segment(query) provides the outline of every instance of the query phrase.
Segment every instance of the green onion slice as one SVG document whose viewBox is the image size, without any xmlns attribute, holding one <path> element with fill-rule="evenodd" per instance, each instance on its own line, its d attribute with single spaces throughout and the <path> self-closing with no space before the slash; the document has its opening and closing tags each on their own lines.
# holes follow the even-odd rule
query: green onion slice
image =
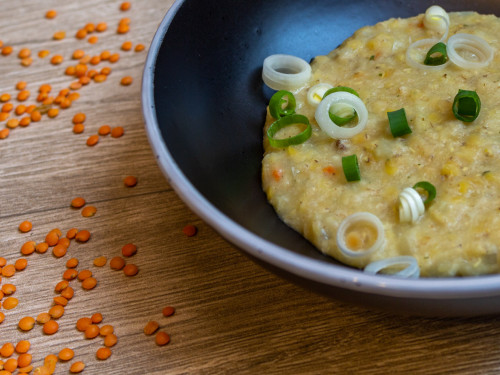
<svg viewBox="0 0 500 375">
<path fill-rule="evenodd" d="M 412 132 L 408 124 L 404 108 L 399 109 L 399 110 L 391 112 L 387 112 L 389 123 L 390 129 L 393 137 L 397 137 L 412 133 Z"/>
<path fill-rule="evenodd" d="M 302 115 L 296 114 L 285 116 L 280 118 L 276 121 L 271 124 L 267 131 L 267 136 L 271 146 L 278 148 L 283 148 L 292 145 L 300 144 L 304 142 L 309 139 L 312 133 L 312 128 L 309 121 L 307 117 Z M 280 130 L 288 126 L 294 125 L 295 124 L 303 124 L 307 126 L 303 131 L 296 135 L 288 138 L 278 139 L 274 138 L 274 135 Z"/>
<path fill-rule="evenodd" d="M 330 109 L 329 116 L 330 118 L 336 125 L 341 126 L 345 125 L 356 117 L 356 111 L 351 107 L 346 104 L 341 104 L 336 107 L 332 106 Z M 344 91 L 350 93 L 359 97 L 359 94 L 353 89 L 348 87 L 342 86 L 337 86 L 326 91 L 322 98 L 324 98 L 331 94 L 335 92 Z"/>
<path fill-rule="evenodd" d="M 344 173 L 346 180 L 350 182 L 355 181 L 359 181 L 361 178 L 359 166 L 356 153 L 352 155 L 344 157 L 342 157 L 342 165 Z"/>
<path fill-rule="evenodd" d="M 463 90 L 460 89 L 455 97 L 452 108 L 454 114 L 456 118 L 462 121 L 467 122 L 471 122 L 475 120 L 478 116 L 481 108 L 481 103 L 480 99 L 478 95 L 475 91 Z"/>
<path fill-rule="evenodd" d="M 291 92 L 284 90 L 280 90 L 275 93 L 271 98 L 269 103 L 269 107 L 270 113 L 273 118 L 278 119 L 281 117 L 293 114 L 295 113 L 296 103 L 295 97 Z"/>
<path fill-rule="evenodd" d="M 423 64 L 428 65 L 435 66 L 445 64 L 448 60 L 447 50 L 446 46 L 443 42 L 439 42 L 430 48 L 430 49 L 427 53 L 426 57 Z"/>
<path fill-rule="evenodd" d="M 413 187 L 413 189 L 415 189 L 419 188 L 423 190 L 427 193 L 427 198 L 422 202 L 425 204 L 429 204 L 436 196 L 436 189 L 434 185 L 429 182 L 425 181 L 421 181 L 416 183 Z"/>
</svg>

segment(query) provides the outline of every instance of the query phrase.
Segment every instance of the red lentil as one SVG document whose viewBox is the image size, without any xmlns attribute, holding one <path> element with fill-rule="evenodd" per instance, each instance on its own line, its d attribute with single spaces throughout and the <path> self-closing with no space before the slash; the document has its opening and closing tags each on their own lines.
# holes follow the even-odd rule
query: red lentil
<svg viewBox="0 0 500 375">
<path fill-rule="evenodd" d="M 83 371 L 85 367 L 85 365 L 82 361 L 78 361 L 71 364 L 70 368 L 70 372 L 73 373 L 79 373 Z"/>
<path fill-rule="evenodd" d="M 57 11 L 52 9 L 46 12 L 45 17 L 48 19 L 52 19 L 56 17 L 57 15 Z"/>
<path fill-rule="evenodd" d="M 66 267 L 70 269 L 75 268 L 77 267 L 79 262 L 77 258 L 70 258 L 66 263 Z"/>
<path fill-rule="evenodd" d="M 54 334 L 58 331 L 59 327 L 59 324 L 54 320 L 50 320 L 44 324 L 43 327 L 43 332 L 48 335 L 50 335 Z"/>
<path fill-rule="evenodd" d="M 5 56 L 6 56 L 10 55 L 13 51 L 13 47 L 11 46 L 4 46 L 2 49 L 1 54 Z"/>
<path fill-rule="evenodd" d="M 22 353 L 17 359 L 19 368 L 24 368 L 30 365 L 32 361 L 32 355 L 28 353 Z"/>
<path fill-rule="evenodd" d="M 56 319 L 62 317 L 65 311 L 64 306 L 60 305 L 53 305 L 49 310 L 48 314 L 49 314 L 51 318 Z"/>
<path fill-rule="evenodd" d="M 20 271 L 24 270 L 27 266 L 28 262 L 26 259 L 22 258 L 18 259 L 17 259 L 14 264 L 16 271 Z"/>
<path fill-rule="evenodd" d="M 37 323 L 42 324 L 44 324 L 48 322 L 51 318 L 51 317 L 50 313 L 46 312 L 43 312 L 38 315 L 36 319 Z"/>
<path fill-rule="evenodd" d="M 130 76 L 126 76 L 122 78 L 120 82 L 122 86 L 128 86 L 132 84 L 133 80 L 134 79 Z"/>
<path fill-rule="evenodd" d="M 58 65 L 62 63 L 64 59 L 62 56 L 63 55 L 55 55 L 51 58 L 50 62 L 54 65 Z"/>
<path fill-rule="evenodd" d="M 5 128 L 0 130 L 0 139 L 4 139 L 7 138 L 10 132 L 11 131 L 7 128 Z"/>
<path fill-rule="evenodd" d="M 123 42 L 123 43 L 121 47 L 121 49 L 125 51 L 129 51 L 131 50 L 133 45 L 131 41 L 127 41 Z"/>
<path fill-rule="evenodd" d="M 103 125 L 99 127 L 98 134 L 102 136 L 106 136 L 106 135 L 110 134 L 111 130 L 111 127 L 108 125 Z"/>
<path fill-rule="evenodd" d="M 53 255 L 58 258 L 63 257 L 67 252 L 67 248 L 64 246 L 57 244 L 59 245 L 54 246 L 53 250 Z"/>
<path fill-rule="evenodd" d="M 48 50 L 41 50 L 38 52 L 38 56 L 41 58 L 44 58 L 48 56 L 50 53 L 50 51 Z"/>
<path fill-rule="evenodd" d="M 15 273 L 15 266 L 11 264 L 7 264 L 9 265 L 5 265 L 1 270 L 2 274 L 2 276 L 8 277 L 12 277 Z"/>
<path fill-rule="evenodd" d="M 24 255 L 28 255 L 32 254 L 35 250 L 36 245 L 35 241 L 26 241 L 21 247 L 21 253 Z"/>
<path fill-rule="evenodd" d="M 19 354 L 23 354 L 28 352 L 31 344 L 30 343 L 28 340 L 21 340 L 16 344 L 15 349 L 15 351 Z"/>
<path fill-rule="evenodd" d="M 104 256 L 99 256 L 101 257 L 97 257 L 93 260 L 93 264 L 97 267 L 101 267 L 105 266 L 107 262 L 107 258 Z"/>
<path fill-rule="evenodd" d="M 135 276 L 139 271 L 138 267 L 134 264 L 127 264 L 123 269 L 124 274 L 127 276 Z"/>
<path fill-rule="evenodd" d="M 99 135 L 95 134 L 90 136 L 89 136 L 86 142 L 87 146 L 94 146 L 98 143 L 99 139 Z"/>
<path fill-rule="evenodd" d="M 31 330 L 34 327 L 35 323 L 35 319 L 32 317 L 26 316 L 28 317 L 25 317 L 21 318 L 18 324 L 19 328 L 23 331 L 27 331 Z"/>
<path fill-rule="evenodd" d="M 18 57 L 22 59 L 32 56 L 31 55 L 31 50 L 28 48 L 22 48 L 19 50 Z"/>
<path fill-rule="evenodd" d="M 83 217 L 91 217 L 95 215 L 97 210 L 98 209 L 94 206 L 86 206 L 86 207 L 82 209 L 81 213 Z"/>
<path fill-rule="evenodd" d="M 140 52 L 144 50 L 145 48 L 144 44 L 137 44 L 135 47 L 135 52 Z"/>
<path fill-rule="evenodd" d="M 78 231 L 78 229 L 76 228 L 72 228 L 67 231 L 66 236 L 69 239 L 73 239 L 76 235 Z"/>
<path fill-rule="evenodd" d="M 7 120 L 6 126 L 11 129 L 12 129 L 16 128 L 19 124 L 19 120 L 15 118 L 14 118 Z"/>
<path fill-rule="evenodd" d="M 5 362 L 3 367 L 5 371 L 8 371 L 12 373 L 16 370 L 18 366 L 18 362 L 17 359 L 13 358 L 10 358 L 6 361 Z"/>
<path fill-rule="evenodd" d="M 120 59 L 120 55 L 119 53 L 115 53 L 110 55 L 108 60 L 112 63 L 116 63 Z"/>
<path fill-rule="evenodd" d="M 90 238 L 90 232 L 87 230 L 81 230 L 76 234 L 75 239 L 79 242 L 87 242 Z"/>
<path fill-rule="evenodd" d="M 119 257 L 115 257 L 111 259 L 110 264 L 110 268 L 115 270 L 119 270 L 123 269 L 125 265 L 125 261 L 123 258 Z"/>
<path fill-rule="evenodd" d="M 167 306 L 163 308 L 162 311 L 163 316 L 168 317 L 174 314 L 175 312 L 175 308 L 171 306 Z"/>
<path fill-rule="evenodd" d="M 14 297 L 7 297 L 3 302 L 2 306 L 3 306 L 4 309 L 9 310 L 13 309 L 14 308 L 18 305 L 18 299 Z"/>
<path fill-rule="evenodd" d="M 100 360 L 104 360 L 108 359 L 111 355 L 112 354 L 111 350 L 107 347 L 102 347 L 98 349 L 96 353 L 96 357 Z"/>
<path fill-rule="evenodd" d="M 87 41 L 88 41 L 88 43 L 92 44 L 96 44 L 98 41 L 98 37 L 94 35 L 92 36 L 90 36 Z"/>
<path fill-rule="evenodd" d="M 133 187 L 136 186 L 138 181 L 136 177 L 134 176 L 126 176 L 123 181 L 125 186 L 129 187 Z"/>
<path fill-rule="evenodd" d="M 58 358 L 62 361 L 68 361 L 74 358 L 74 352 L 72 349 L 68 348 L 63 348 L 58 354 Z"/>
<path fill-rule="evenodd" d="M 76 134 L 80 134 L 84 132 L 84 124 L 75 124 L 73 127 L 73 132 Z"/>
<path fill-rule="evenodd" d="M 107 78 L 107 76 L 103 74 L 96 74 L 93 78 L 95 83 L 100 83 L 104 82 Z"/>
<path fill-rule="evenodd" d="M 67 299 L 68 300 L 72 299 L 74 295 L 74 291 L 72 287 L 68 286 L 68 287 L 61 291 L 61 295 L 62 297 Z"/>
<path fill-rule="evenodd" d="M 91 316 L 91 320 L 93 324 L 98 324 L 102 322 L 103 318 L 102 314 L 100 313 L 95 313 Z"/>
<path fill-rule="evenodd" d="M 134 244 L 130 243 L 125 245 L 122 247 L 122 255 L 128 257 L 135 255 L 137 251 L 137 246 Z"/>
<path fill-rule="evenodd" d="M 155 341 L 158 346 L 163 346 L 169 343 L 170 342 L 170 338 L 168 334 L 162 331 L 161 331 L 156 334 Z"/>
<path fill-rule="evenodd" d="M 49 245 L 45 242 L 41 242 L 36 245 L 35 250 L 39 253 L 45 253 L 48 249 Z"/>
<path fill-rule="evenodd" d="M 87 339 L 92 339 L 98 336 L 100 331 L 98 326 L 94 324 L 91 324 L 85 329 L 84 334 Z"/>
<path fill-rule="evenodd" d="M 55 108 L 50 108 L 47 113 L 48 117 L 53 118 L 57 117 L 57 116 L 59 113 L 59 109 Z"/>
<path fill-rule="evenodd" d="M 7 358 L 11 356 L 14 353 L 15 349 L 14 345 L 12 343 L 8 342 L 4 344 L 3 345 L 0 349 L 0 355 Z"/>
<path fill-rule="evenodd" d="M 111 135 L 113 138 L 117 138 L 121 137 L 124 133 L 124 131 L 123 127 L 119 126 L 115 127 L 111 130 Z"/>
<path fill-rule="evenodd" d="M 197 227 L 193 225 L 187 224 L 189 225 L 184 226 L 183 230 L 182 230 L 185 235 L 189 237 L 191 237 L 197 234 Z"/>
<path fill-rule="evenodd" d="M 63 274 L 63 279 L 68 280 L 72 280 L 76 278 L 78 274 L 79 273 L 75 270 L 73 269 L 67 269 Z"/>
<path fill-rule="evenodd" d="M 156 332 L 159 328 L 159 326 L 158 322 L 151 320 L 153 321 L 148 321 L 143 330 L 146 335 L 151 335 Z"/>
<path fill-rule="evenodd" d="M 64 39 L 66 35 L 65 31 L 56 31 L 53 35 L 53 39 L 56 40 L 60 40 Z"/>
<path fill-rule="evenodd" d="M 122 2 L 120 6 L 120 10 L 122 11 L 126 11 L 130 9 L 131 7 L 131 3 L 129 2 Z"/>
<path fill-rule="evenodd" d="M 90 290 L 96 287 L 97 283 L 97 279 L 94 278 L 94 277 L 90 277 L 82 281 L 82 288 L 86 290 Z"/>
<path fill-rule="evenodd" d="M 64 307 L 67 306 L 68 302 L 68 301 L 65 297 L 59 296 L 57 296 L 53 298 L 53 300 L 56 305 L 60 305 Z"/>
<path fill-rule="evenodd" d="M 100 328 L 99 334 L 104 337 L 114 333 L 114 327 L 111 325 L 105 325 Z"/>
<path fill-rule="evenodd" d="M 109 334 L 104 337 L 104 345 L 108 347 L 112 347 L 112 346 L 116 345 L 117 341 L 117 336 L 114 334 Z"/>
</svg>

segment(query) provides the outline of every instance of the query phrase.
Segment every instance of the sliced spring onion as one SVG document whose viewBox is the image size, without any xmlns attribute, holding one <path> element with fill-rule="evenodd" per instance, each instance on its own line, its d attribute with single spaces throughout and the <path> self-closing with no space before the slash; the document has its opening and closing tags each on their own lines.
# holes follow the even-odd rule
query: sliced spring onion
<svg viewBox="0 0 500 375">
<path fill-rule="evenodd" d="M 269 105 L 269 110 L 271 115 L 274 119 L 278 119 L 283 116 L 290 115 L 295 113 L 296 103 L 295 97 L 291 92 L 284 90 L 280 90 L 273 95 L 270 100 Z"/>
<path fill-rule="evenodd" d="M 357 258 L 365 256 L 374 252 L 382 248 L 385 244 L 385 236 L 383 224 L 378 217 L 368 212 L 358 212 L 346 217 L 341 223 L 337 231 L 337 245 L 341 253 L 345 256 L 351 258 Z M 350 230 L 354 227 L 362 227 L 364 226 L 369 227 L 375 231 L 376 238 L 372 245 L 367 248 L 363 248 L 355 250 L 348 247 L 346 240 L 346 236 L 349 230 Z"/>
<path fill-rule="evenodd" d="M 449 60 L 459 67 L 474 69 L 481 68 L 489 65 L 493 58 L 494 52 L 493 48 L 483 39 L 475 35 L 459 33 L 449 37 L 447 44 L 447 51 Z"/>
<path fill-rule="evenodd" d="M 355 181 L 359 181 L 361 178 L 359 166 L 356 153 L 352 155 L 344 157 L 342 157 L 342 165 L 344 173 L 346 180 L 350 182 Z"/>
<path fill-rule="evenodd" d="M 368 120 L 368 112 L 362 100 L 351 92 L 339 91 L 325 96 L 318 106 L 315 113 L 315 118 L 322 130 L 331 137 L 337 139 L 343 139 L 350 138 L 359 133 L 365 128 Z M 331 105 L 341 103 L 352 107 L 357 114 L 358 118 L 358 121 L 356 125 L 352 127 L 340 127 L 331 120 L 330 115 L 330 111 Z"/>
<path fill-rule="evenodd" d="M 448 29 L 449 21 L 449 16 L 447 12 L 441 7 L 436 5 L 433 5 L 427 9 L 424 15 L 423 23 L 426 28 L 432 30 L 442 32 Z M 442 39 L 446 39 L 446 34 Z"/>
<path fill-rule="evenodd" d="M 463 90 L 459 90 L 454 100 L 452 108 L 454 114 L 456 118 L 462 121 L 467 122 L 471 122 L 475 120 L 478 116 L 481 108 L 481 103 L 480 99 L 478 95 L 475 91 Z"/>
<path fill-rule="evenodd" d="M 401 222 L 407 222 L 414 223 L 423 215 L 425 211 L 425 207 L 422 199 L 418 192 L 413 188 L 408 187 L 403 190 L 399 195 L 399 218 Z"/>
<path fill-rule="evenodd" d="M 399 110 L 391 112 L 387 112 L 389 122 L 390 130 L 393 136 L 393 137 L 397 137 L 412 133 L 407 120 L 404 108 L 399 109 Z"/>
<path fill-rule="evenodd" d="M 333 86 L 327 83 L 320 83 L 313 86 L 308 90 L 307 99 L 308 103 L 314 107 L 317 107 L 321 101 L 327 91 Z"/>
<path fill-rule="evenodd" d="M 305 116 L 297 114 L 293 114 L 286 116 L 282 117 L 277 120 L 270 125 L 267 131 L 267 136 L 271 146 L 278 148 L 282 148 L 302 143 L 309 139 L 312 133 L 312 129 L 309 122 L 308 118 Z M 296 135 L 291 137 L 280 139 L 274 138 L 274 135 L 280 130 L 288 126 L 294 125 L 295 124 L 303 124 L 307 126 L 303 131 Z"/>
<path fill-rule="evenodd" d="M 442 42 L 438 42 L 429 50 L 424 61 L 425 66 L 426 65 L 435 66 L 445 64 L 448 60 L 446 45 Z"/>
<path fill-rule="evenodd" d="M 353 120 L 356 116 L 356 113 L 352 106 L 344 103 L 335 103 L 330 108 L 329 115 L 331 120 L 337 125 L 342 126 Z M 348 92 L 359 97 L 359 94 L 353 89 L 348 87 L 342 86 L 337 86 L 326 91 L 323 97 L 324 98 L 331 94 L 335 92 L 343 91 Z"/>
<path fill-rule="evenodd" d="M 344 92 L 348 92 L 359 97 L 359 94 L 353 89 L 349 87 L 343 86 L 338 86 L 328 90 L 324 93 L 323 98 L 335 92 L 344 91 Z"/>
<path fill-rule="evenodd" d="M 406 266 L 404 269 L 393 274 L 390 276 L 394 276 L 412 279 L 417 279 L 420 275 L 420 269 L 417 260 L 412 256 L 400 256 L 396 257 L 388 258 L 373 262 L 369 264 L 364 268 L 364 272 L 371 274 L 377 274 L 381 271 L 389 267 L 394 266 Z"/>
<path fill-rule="evenodd" d="M 443 64 L 439 65 L 427 65 L 423 63 L 424 58 L 415 58 L 413 55 L 413 51 L 419 48 L 425 47 L 428 49 L 442 41 L 434 38 L 432 39 L 422 39 L 415 42 L 411 44 L 408 48 L 406 52 L 406 60 L 409 65 L 415 68 L 431 71 L 441 70 L 449 64 L 449 60 Z"/>
<path fill-rule="evenodd" d="M 433 201 L 436 196 L 436 189 L 434 185 L 429 182 L 425 181 L 421 181 L 416 183 L 413 187 L 413 189 L 421 189 L 425 191 L 427 196 L 425 200 L 423 200 L 424 205 L 428 204 L 432 201 Z"/>
<path fill-rule="evenodd" d="M 280 54 L 267 56 L 263 63 L 262 77 L 265 84 L 275 90 L 295 90 L 305 85 L 309 80 L 311 76 L 311 66 L 304 60 L 295 56 Z"/>
</svg>

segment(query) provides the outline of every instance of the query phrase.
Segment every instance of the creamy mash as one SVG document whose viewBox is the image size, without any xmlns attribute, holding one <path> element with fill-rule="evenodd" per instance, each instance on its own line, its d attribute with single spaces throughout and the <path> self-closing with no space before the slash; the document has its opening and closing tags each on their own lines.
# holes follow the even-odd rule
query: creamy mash
<svg viewBox="0 0 500 375">
<path fill-rule="evenodd" d="M 406 63 L 406 52 L 411 43 L 424 38 L 441 38 L 441 32 L 425 27 L 422 15 L 406 19 L 391 19 L 359 30 L 329 55 L 316 57 L 311 64 L 312 74 L 309 83 L 293 92 L 297 103 L 295 112 L 308 117 L 313 134 L 304 143 L 278 148 L 272 147 L 264 135 L 265 153 L 262 164 L 263 188 L 270 202 L 284 222 L 299 232 L 324 253 L 352 266 L 363 268 L 375 261 L 400 256 L 410 256 L 416 259 L 422 276 L 460 276 L 499 273 L 500 255 L 500 55 L 500 22 L 497 17 L 469 12 L 449 13 L 449 37 L 460 32 L 475 35 L 485 40 L 495 51 L 494 59 L 487 67 L 466 69 L 450 64 L 440 70 L 419 69 Z M 349 139 L 337 139 L 330 137 L 319 127 L 315 117 L 316 108 L 307 102 L 308 89 L 319 83 L 350 87 L 358 93 L 368 112 L 368 121 L 363 131 Z M 384 243 L 377 251 L 361 257 L 346 256 L 337 246 L 337 231 L 345 218 L 358 212 L 367 212 L 376 216 L 383 225 Z M 399 193 L 420 181 L 428 181 L 435 186 L 437 194 L 416 222 L 401 222 L 399 210 Z M 472 123 L 457 120 L 452 111 L 454 98 L 460 89 L 476 91 L 482 102 L 480 115 Z M 357 228 L 353 226 L 344 236 L 352 251 L 368 247 L 377 240 L 373 227 Z M 389 127 L 387 113 L 404 107 L 412 133 L 394 138 Z M 342 157 L 357 154 L 361 177 L 359 181 L 347 182 L 342 166 Z M 287 137 L 298 130 L 286 127 L 276 137 Z M 275 121 L 268 112 L 265 130 Z"/>
</svg>

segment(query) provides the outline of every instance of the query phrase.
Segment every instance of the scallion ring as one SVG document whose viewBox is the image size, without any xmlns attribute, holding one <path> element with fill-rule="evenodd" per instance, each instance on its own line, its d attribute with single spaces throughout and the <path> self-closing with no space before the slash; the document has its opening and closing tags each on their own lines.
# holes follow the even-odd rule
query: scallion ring
<svg viewBox="0 0 500 375">
<path fill-rule="evenodd" d="M 423 215 L 425 211 L 425 207 L 422 198 L 414 188 L 409 187 L 404 189 L 399 195 L 399 216 L 400 222 L 407 222 L 414 223 Z"/>
<path fill-rule="evenodd" d="M 331 120 L 337 125 L 342 126 L 353 120 L 356 116 L 356 112 L 352 107 L 347 104 L 343 103 L 335 103 L 330 108 L 329 115 Z M 359 94 L 353 89 L 349 87 L 341 86 L 337 86 L 326 91 L 323 97 L 324 98 L 331 94 L 335 92 L 343 91 L 348 92 L 359 97 Z"/>
<path fill-rule="evenodd" d="M 447 12 L 441 7 L 436 5 L 433 5 L 426 10 L 423 21 L 425 27 L 432 30 L 441 32 L 445 32 L 440 40 L 445 40 L 447 36 L 449 27 L 449 16 Z"/>
<path fill-rule="evenodd" d="M 439 65 L 427 65 L 423 63 L 425 61 L 425 57 L 418 56 L 414 57 L 413 51 L 419 48 L 426 47 L 427 50 L 441 41 L 435 38 L 430 39 L 422 39 L 415 42 L 411 44 L 408 48 L 406 52 L 406 60 L 409 65 L 415 68 L 431 71 L 441 70 L 449 64 L 449 60 L 443 64 Z"/>
<path fill-rule="evenodd" d="M 457 94 L 454 99 L 452 110 L 456 118 L 462 121 L 467 122 L 471 122 L 475 120 L 478 116 L 481 108 L 481 103 L 480 99 L 478 95 L 475 91 L 465 90 L 459 90 Z"/>
<path fill-rule="evenodd" d="M 396 257 L 388 258 L 373 262 L 369 264 L 364 268 L 364 272 L 375 275 L 379 273 L 379 272 L 392 266 L 406 266 L 405 268 L 393 274 L 389 274 L 392 276 L 407 278 L 411 279 L 415 279 L 419 278 L 420 274 L 420 269 L 417 261 L 415 257 L 411 256 L 400 256 Z"/>
<path fill-rule="evenodd" d="M 434 200 L 436 196 L 436 189 L 434 185 L 429 182 L 425 181 L 421 181 L 416 183 L 413 187 L 413 189 L 421 189 L 425 191 L 426 193 L 426 198 L 422 200 L 424 204 L 428 204 Z"/>
<path fill-rule="evenodd" d="M 362 100 L 351 92 L 339 91 L 325 96 L 318 106 L 315 113 L 315 118 L 322 130 L 331 137 L 337 139 L 345 139 L 350 138 L 359 133 L 365 128 L 368 120 L 368 112 Z M 340 103 L 341 103 L 352 107 L 357 114 L 358 120 L 356 125 L 352 127 L 340 127 L 331 120 L 329 115 L 331 106 Z"/>
<path fill-rule="evenodd" d="M 343 157 L 342 158 L 342 164 L 343 170 L 345 177 L 348 182 L 357 181 L 359 181 L 361 178 L 359 166 L 356 153 L 352 155 Z"/>
<path fill-rule="evenodd" d="M 404 108 L 402 108 L 396 111 L 387 112 L 391 134 L 395 137 L 399 137 L 408 134 L 412 133 L 411 128 L 409 127 Z"/>
<path fill-rule="evenodd" d="M 494 50 L 485 40 L 475 35 L 459 33 L 449 37 L 447 44 L 447 51 L 449 60 L 459 67 L 474 69 L 481 68 L 489 65 L 493 58 Z"/>
<path fill-rule="evenodd" d="M 270 100 L 269 105 L 269 110 L 271 115 L 274 119 L 278 119 L 284 116 L 294 114 L 296 106 L 296 101 L 294 95 L 290 92 L 286 90 L 280 90 L 273 95 Z"/>
<path fill-rule="evenodd" d="M 304 60 L 295 56 L 280 54 L 276 54 L 267 57 L 263 62 L 262 79 L 266 85 L 275 90 L 293 90 L 298 89 L 305 85 L 309 80 L 311 76 L 311 66 Z"/>
<path fill-rule="evenodd" d="M 343 86 L 338 86 L 328 90 L 324 93 L 323 98 L 324 98 L 333 93 L 341 91 L 348 92 L 359 97 L 359 94 L 353 89 L 349 87 Z"/>
<path fill-rule="evenodd" d="M 346 217 L 339 226 L 336 239 L 339 251 L 345 256 L 351 258 L 359 258 L 370 254 L 382 248 L 385 244 L 385 236 L 383 224 L 378 217 L 368 212 L 358 212 Z M 360 247 L 356 249 L 349 247 L 347 237 L 350 236 L 363 237 L 360 240 Z"/>
<path fill-rule="evenodd" d="M 281 148 L 287 147 L 291 145 L 301 144 L 302 143 L 309 139 L 312 133 L 312 129 L 307 117 L 302 115 L 296 114 L 286 116 L 282 117 L 277 120 L 270 125 L 267 131 L 267 136 L 270 143 L 272 147 Z M 275 134 L 280 130 L 288 126 L 294 125 L 295 124 L 303 124 L 307 126 L 303 131 L 296 135 L 291 137 L 279 139 L 281 138 L 274 138 Z"/>
<path fill-rule="evenodd" d="M 314 107 L 317 107 L 321 101 L 327 91 L 332 88 L 332 85 L 331 85 L 327 83 L 320 83 L 313 86 L 308 90 L 307 99 L 308 103 Z"/>
<path fill-rule="evenodd" d="M 442 42 L 438 42 L 429 50 L 424 61 L 424 65 L 436 66 L 444 64 L 448 61 L 447 50 L 446 45 Z"/>
</svg>

